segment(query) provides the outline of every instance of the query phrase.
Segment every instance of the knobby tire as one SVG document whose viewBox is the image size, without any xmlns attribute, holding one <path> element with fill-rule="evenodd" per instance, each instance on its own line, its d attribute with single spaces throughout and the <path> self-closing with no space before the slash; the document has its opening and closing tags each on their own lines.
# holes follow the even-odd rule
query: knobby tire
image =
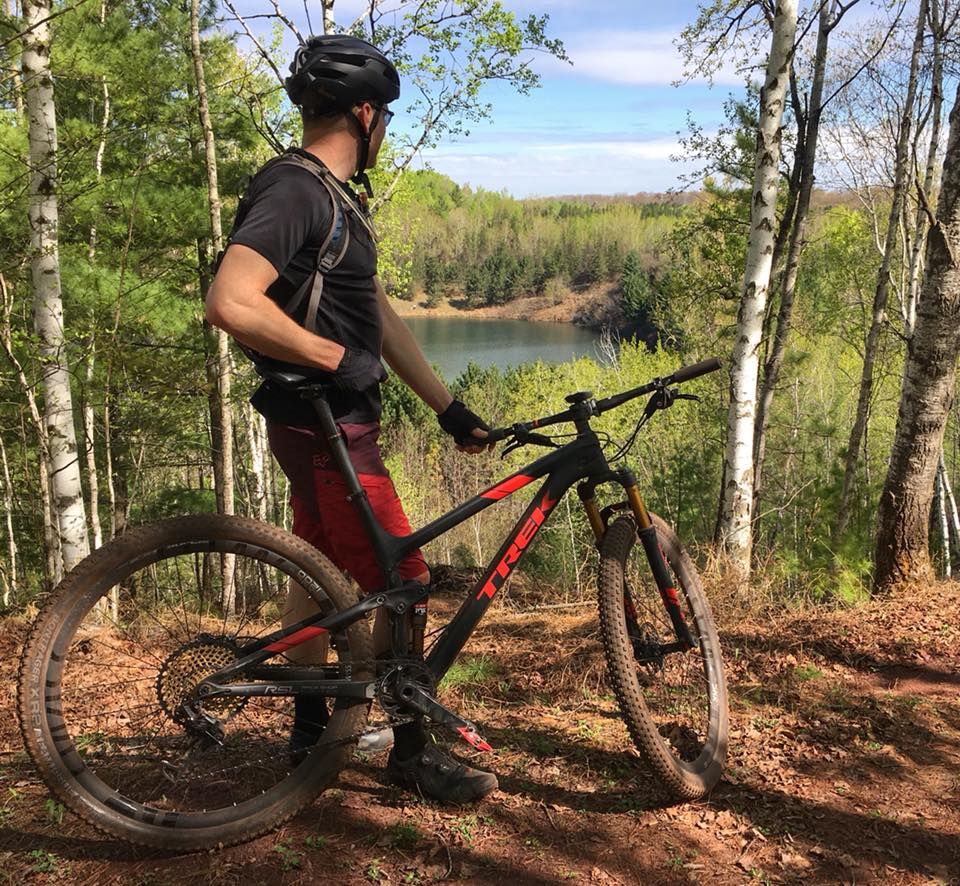
<svg viewBox="0 0 960 886">
<path fill-rule="evenodd" d="M 242 843 L 268 832 L 300 811 L 337 778 L 365 724 L 369 704 L 361 700 L 338 698 L 320 745 L 300 763 L 287 761 L 291 697 L 225 702 L 219 707 L 230 731 L 221 746 L 211 742 L 197 751 L 162 708 L 133 725 L 137 709 L 151 710 L 153 686 L 176 687 L 192 676 L 187 666 L 202 654 L 229 655 L 229 641 L 239 645 L 256 635 L 253 625 L 262 623 L 264 634 L 279 627 L 287 580 L 297 580 L 328 615 L 356 603 L 356 594 L 331 562 L 308 543 L 276 527 L 239 517 L 203 515 L 163 521 L 133 529 L 93 553 L 68 574 L 47 600 L 25 644 L 19 671 L 18 718 L 26 749 L 49 788 L 67 807 L 97 829 L 122 840 L 158 849 L 192 851 Z M 180 562 L 212 566 L 203 574 L 208 585 L 225 552 L 236 555 L 237 588 L 249 610 L 237 616 L 237 604 L 222 607 L 223 636 L 210 639 L 211 612 L 204 615 L 202 589 L 195 604 L 179 586 L 181 613 L 140 611 L 145 595 L 170 602 L 172 591 L 155 576 L 191 578 Z M 113 692 L 123 696 L 119 709 L 93 715 L 61 693 L 61 677 L 101 672 Z M 363 619 L 338 634 L 337 656 L 355 679 L 372 679 L 373 642 Z M 125 772 L 136 791 L 154 787 L 155 806 L 127 796 L 100 777 L 103 772 L 121 782 Z M 183 752 L 179 766 L 150 758 L 151 742 L 174 744 Z M 98 620 L 111 589 L 119 588 L 120 616 L 106 627 Z M 202 780 L 207 758 L 220 753 L 220 759 L 239 764 L 212 771 L 208 785 Z M 154 666 L 155 641 L 173 649 L 161 666 Z M 96 701 L 101 684 L 89 676 L 83 690 Z M 168 795 L 179 792 L 190 809 L 173 810 Z M 97 662 L 99 649 L 115 651 L 109 663 Z M 248 588 L 251 582 L 268 588 L 276 598 Z M 268 569 L 278 578 L 268 585 L 263 577 Z M 261 790 L 261 781 L 272 777 L 278 782 Z M 158 773 L 173 780 L 167 792 Z M 118 733 L 109 738 L 99 732 L 112 727 Z M 79 722 L 101 725 L 81 731 Z M 192 679 L 202 678 L 202 661 Z M 198 772 L 196 786 L 185 780 Z M 240 802 L 218 799 L 238 795 Z M 144 636 L 143 648 L 133 644 Z M 122 695 L 135 688 L 139 695 Z"/>
<path fill-rule="evenodd" d="M 712 615 L 693 562 L 682 548 L 676 534 L 661 518 L 651 514 L 660 547 L 673 577 L 683 613 L 698 647 L 661 656 L 638 654 L 637 646 L 674 643 L 676 638 L 658 592 L 632 517 L 622 516 L 612 523 L 601 541 L 598 589 L 602 639 L 610 682 L 631 737 L 645 761 L 677 800 L 696 800 L 707 794 L 720 779 L 726 756 L 728 736 L 728 702 L 719 643 Z M 625 589 L 638 615 L 630 628 Z"/>
</svg>

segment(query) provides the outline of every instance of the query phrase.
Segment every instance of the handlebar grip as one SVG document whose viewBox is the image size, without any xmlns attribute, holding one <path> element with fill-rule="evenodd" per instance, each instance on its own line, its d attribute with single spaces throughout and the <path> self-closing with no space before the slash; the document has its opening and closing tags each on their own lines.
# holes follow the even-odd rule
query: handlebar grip
<svg viewBox="0 0 960 886">
<path fill-rule="evenodd" d="M 499 442 L 511 436 L 514 432 L 510 426 L 506 428 L 494 428 L 489 431 L 487 437 L 479 441 L 481 444 L 486 444 Z"/>
<path fill-rule="evenodd" d="M 684 382 L 718 370 L 722 368 L 723 364 L 722 360 L 718 357 L 714 357 L 689 366 L 681 368 L 671 375 L 668 383 L 672 384 Z"/>
</svg>

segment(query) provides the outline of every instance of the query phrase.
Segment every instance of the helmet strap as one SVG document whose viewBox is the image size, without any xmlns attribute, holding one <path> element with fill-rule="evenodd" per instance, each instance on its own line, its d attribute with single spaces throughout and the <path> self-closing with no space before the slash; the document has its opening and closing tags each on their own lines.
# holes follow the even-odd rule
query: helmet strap
<svg viewBox="0 0 960 886">
<path fill-rule="evenodd" d="M 365 170 L 369 156 L 371 134 L 377 126 L 382 109 L 377 106 L 369 128 L 365 129 L 359 118 L 351 112 L 349 116 L 354 120 L 359 132 L 357 171 L 351 178 L 352 182 L 363 187 L 368 198 L 373 198 L 372 186 Z"/>
</svg>

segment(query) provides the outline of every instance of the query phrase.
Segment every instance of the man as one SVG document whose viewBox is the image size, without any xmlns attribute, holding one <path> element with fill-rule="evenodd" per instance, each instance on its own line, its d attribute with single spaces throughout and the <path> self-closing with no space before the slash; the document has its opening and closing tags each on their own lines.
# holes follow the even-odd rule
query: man
<svg viewBox="0 0 960 886">
<path fill-rule="evenodd" d="M 399 377 L 437 413 L 441 426 L 453 436 L 460 451 L 482 453 L 486 424 L 452 396 L 430 367 L 408 328 L 392 309 L 376 276 L 377 253 L 372 228 L 346 179 L 370 186 L 364 171 L 374 165 L 392 113 L 386 105 L 400 96 L 399 77 L 394 67 L 373 45 L 351 36 L 312 37 L 297 51 L 285 84 L 289 97 L 302 110 L 304 147 L 268 164 L 253 180 L 207 298 L 207 319 L 265 358 L 325 372 L 332 383 L 329 402 L 375 514 L 389 532 L 406 535 L 411 530 L 379 452 L 380 384 L 387 376 L 380 361 L 381 353 Z M 368 593 L 383 587 L 384 578 L 319 431 L 317 416 L 308 402 L 264 383 L 251 401 L 267 419 L 271 449 L 291 483 L 294 533 L 316 545 Z M 497 787 L 496 776 L 459 764 L 428 739 L 420 721 L 397 726 L 387 776 L 442 801 L 463 802 L 479 799 Z M 328 713 L 322 699 L 297 696 L 291 742 L 291 754 L 303 756 L 321 734 Z M 317 610 L 308 596 L 294 584 L 289 593 L 286 622 L 294 622 Z M 401 578 L 428 584 L 431 575 L 419 550 L 400 563 Z M 380 611 L 373 631 L 376 653 L 390 653 L 386 612 Z M 322 661 L 326 648 L 298 649 Z M 333 175 L 317 175 L 317 160 Z"/>
</svg>

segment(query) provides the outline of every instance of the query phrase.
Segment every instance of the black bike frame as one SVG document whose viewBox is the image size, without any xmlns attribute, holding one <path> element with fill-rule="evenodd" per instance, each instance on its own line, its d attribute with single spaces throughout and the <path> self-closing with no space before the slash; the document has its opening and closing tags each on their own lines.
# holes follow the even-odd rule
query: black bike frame
<svg viewBox="0 0 960 886">
<path fill-rule="evenodd" d="M 366 596 L 360 603 L 334 615 L 317 614 L 243 646 L 236 661 L 206 679 L 209 691 L 200 695 L 269 695 L 314 692 L 330 695 L 373 697 L 371 683 L 336 679 L 337 666 L 289 667 L 257 666 L 269 658 L 323 634 L 335 633 L 382 605 L 391 610 L 396 623 L 407 609 L 428 592 L 428 587 L 401 581 L 396 565 L 409 553 L 430 542 L 466 520 L 541 478 L 547 477 L 480 578 L 430 650 L 424 662 L 439 681 L 465 645 L 494 598 L 518 564 L 564 494 L 579 480 L 581 500 L 592 502 L 594 487 L 605 482 L 616 482 L 635 492 L 635 478 L 630 470 L 611 470 L 597 438 L 585 419 L 577 422 L 579 435 L 569 443 L 550 452 L 407 536 L 395 536 L 385 530 L 376 518 L 350 460 L 344 440 L 324 399 L 314 401 L 335 462 L 348 486 L 350 500 L 357 509 L 376 558 L 388 581 L 386 590 Z M 246 677 L 267 677 L 268 684 L 230 682 L 227 686 L 220 681 L 242 671 Z"/>
<path fill-rule="evenodd" d="M 321 612 L 242 647 L 236 660 L 202 682 L 196 691 L 202 697 L 229 695 L 248 696 L 318 693 L 322 695 L 373 699 L 376 681 L 343 679 L 336 665 L 290 667 L 263 664 L 267 659 L 318 636 L 335 633 L 382 606 L 391 612 L 393 655 L 406 659 L 406 630 L 402 616 L 429 592 L 429 586 L 401 581 L 397 566 L 406 555 L 532 482 L 546 478 L 481 577 L 428 652 L 424 662 L 438 682 L 461 651 L 493 599 L 518 564 L 564 494 L 579 480 L 578 492 L 598 542 L 606 528 L 594 498 L 595 486 L 612 481 L 623 486 L 638 529 L 638 535 L 679 642 L 669 645 L 670 651 L 683 651 L 696 645 L 686 623 L 651 521 L 630 469 L 611 469 L 588 419 L 638 396 L 717 369 L 720 361 L 710 360 L 678 371 L 671 376 L 597 402 L 587 394 L 570 396 L 571 409 L 521 427 L 525 431 L 561 421 L 572 421 L 578 433 L 575 439 L 540 458 L 406 537 L 389 534 L 376 519 L 320 386 L 300 387 L 301 395 L 313 402 L 335 463 L 347 485 L 350 500 L 356 508 L 377 561 L 387 579 L 386 588 L 331 616 Z M 242 676 L 267 681 L 258 683 L 222 682 L 225 678 L 242 672 Z M 492 439 L 502 439 L 512 431 L 505 429 Z M 303 575 L 296 577 L 302 583 L 310 577 Z"/>
</svg>

